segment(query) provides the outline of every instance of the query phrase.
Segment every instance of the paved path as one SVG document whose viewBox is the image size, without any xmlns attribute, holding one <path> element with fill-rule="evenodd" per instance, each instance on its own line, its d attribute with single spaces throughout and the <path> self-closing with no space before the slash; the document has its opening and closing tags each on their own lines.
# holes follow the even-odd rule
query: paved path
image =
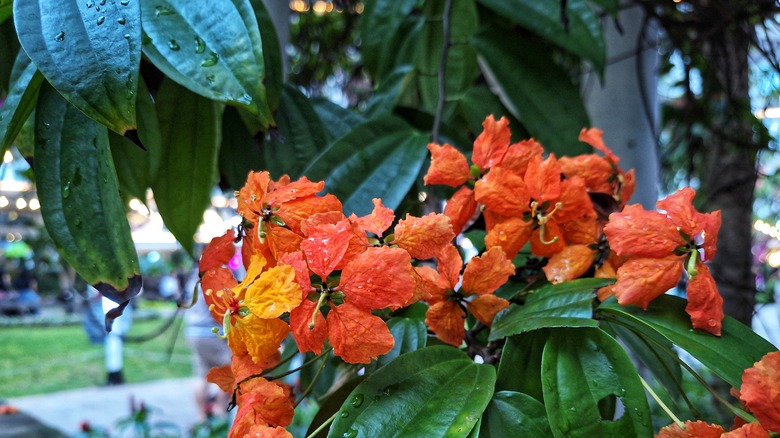
<svg viewBox="0 0 780 438">
<path fill-rule="evenodd" d="M 151 409 L 150 424 L 170 422 L 173 429 L 183 432 L 199 421 L 193 397 L 195 378 L 183 378 L 130 384 L 108 387 L 93 387 L 8 399 L 8 403 L 18 408 L 21 413 L 33 417 L 42 423 L 70 436 L 78 432 L 82 423 L 86 421 L 93 426 L 114 430 L 118 421 L 127 418 L 131 412 L 131 405 L 142 403 Z M 31 436 L 18 434 L 18 429 L 10 427 L 12 422 L 19 423 L 19 419 L 12 416 L 0 416 L 0 438 Z M 55 432 L 48 436 L 58 436 Z"/>
</svg>

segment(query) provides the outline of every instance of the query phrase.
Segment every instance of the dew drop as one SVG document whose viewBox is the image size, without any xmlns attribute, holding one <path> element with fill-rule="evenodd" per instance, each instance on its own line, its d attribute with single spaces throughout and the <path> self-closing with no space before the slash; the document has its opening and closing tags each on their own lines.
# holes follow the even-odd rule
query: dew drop
<svg viewBox="0 0 780 438">
<path fill-rule="evenodd" d="M 204 52 L 206 47 L 205 43 L 200 37 L 196 36 L 195 39 L 195 52 L 199 54 Z"/>
<path fill-rule="evenodd" d="M 117 19 L 117 23 L 121 25 L 125 25 L 126 23 L 126 19 L 124 17 L 120 17 L 122 18 Z"/>
<path fill-rule="evenodd" d="M 348 418 L 349 416 L 349 412 L 347 411 L 343 411 L 340 413 L 340 417 L 343 418 Z"/>
<path fill-rule="evenodd" d="M 129 0 L 121 0 L 120 3 L 123 6 L 127 6 L 129 4 Z"/>
<path fill-rule="evenodd" d="M 345 432 L 344 431 L 343 438 L 356 438 L 358 435 L 358 431 L 352 428 Z"/>
<path fill-rule="evenodd" d="M 43 124 L 46 129 L 49 129 L 51 126 L 52 125 L 48 122 L 44 121 Z"/>
<path fill-rule="evenodd" d="M 89 1 L 86 3 L 86 7 L 88 8 L 92 8 L 94 6 L 94 2 L 93 1 Z"/>
<path fill-rule="evenodd" d="M 251 104 L 253 100 L 252 97 L 247 94 L 244 94 L 235 99 L 237 100 L 236 101 L 242 104 L 249 105 Z M 329 260 L 326 256 L 325 260 L 326 264 Z"/>
<path fill-rule="evenodd" d="M 130 39 L 130 34 L 124 34 L 123 37 L 128 40 Z"/>
<path fill-rule="evenodd" d="M 65 37 L 65 35 L 64 31 L 61 31 L 56 35 L 55 40 L 55 41 L 60 42 L 64 41 Z"/>
<path fill-rule="evenodd" d="M 201 62 L 201 66 L 206 67 L 208 67 L 213 66 L 217 64 L 219 58 L 217 54 L 214 52 L 210 52 L 208 56 Z"/>
<path fill-rule="evenodd" d="M 216 79 L 215 75 L 211 74 L 210 74 L 206 76 L 206 80 L 211 84 L 213 84 L 214 83 Z"/>
<path fill-rule="evenodd" d="M 100 5 L 103 6 L 105 5 L 107 0 L 100 0 Z"/>
<path fill-rule="evenodd" d="M 63 198 L 68 198 L 70 194 L 71 190 L 71 186 L 72 184 L 70 180 L 66 178 L 63 182 L 62 187 L 62 194 Z"/>
<path fill-rule="evenodd" d="M 179 51 L 180 49 L 180 47 L 178 43 L 174 40 L 170 40 L 168 43 L 168 47 L 173 51 Z"/>
<path fill-rule="evenodd" d="M 105 21 L 105 17 L 106 16 L 102 15 L 96 20 L 97 25 L 102 25 Z"/>
<path fill-rule="evenodd" d="M 356 394 L 352 399 L 350 403 L 352 407 L 358 408 L 361 406 L 364 400 L 364 396 L 361 394 Z"/>
<path fill-rule="evenodd" d="M 174 11 L 170 8 L 166 6 L 160 5 L 159 5 L 155 7 L 155 15 L 157 16 L 170 15 L 174 14 Z"/>
</svg>

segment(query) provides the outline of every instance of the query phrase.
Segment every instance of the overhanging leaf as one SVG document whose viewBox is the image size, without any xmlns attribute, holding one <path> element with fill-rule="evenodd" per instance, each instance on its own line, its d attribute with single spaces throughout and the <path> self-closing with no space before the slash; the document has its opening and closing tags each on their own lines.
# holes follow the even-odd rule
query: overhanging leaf
<svg viewBox="0 0 780 438">
<path fill-rule="evenodd" d="M 83 1 L 31 0 L 14 2 L 14 17 L 18 35 L 23 48 L 49 82 L 71 103 L 90 117 L 118 133 L 123 134 L 126 130 L 136 128 L 135 100 L 141 51 L 141 32 L 140 9 L 137 1 L 110 2 L 90 0 Z"/>
<path fill-rule="evenodd" d="M 386 365 L 402 354 L 420 349 L 426 347 L 427 335 L 427 330 L 423 319 L 411 318 L 402 318 L 396 317 L 387 321 L 387 325 L 394 339 L 394 346 L 389 352 L 379 357 L 376 361 L 376 366 L 381 367 Z"/>
<path fill-rule="evenodd" d="M 603 71 L 606 60 L 606 48 L 601 29 L 601 21 L 599 16 L 591 9 L 588 0 L 568 0 L 568 2 L 527 0 L 477 0 L 482 4 L 514 22 L 575 55 L 591 61 L 598 71 Z M 566 28 L 562 20 L 561 4 L 566 5 L 565 16 L 569 19 Z"/>
<path fill-rule="evenodd" d="M 649 407 L 643 387 L 636 369 L 622 347 L 611 337 L 599 329 L 581 328 L 554 330 L 545 346 L 542 364 L 542 375 L 545 407 L 554 437 L 652 437 L 653 433 Z M 603 418 L 598 405 L 603 400 L 617 397 L 626 408 L 619 418 Z"/>
<path fill-rule="evenodd" d="M 0 23 L 4 22 L 13 15 L 13 0 L 0 0 Z"/>
<path fill-rule="evenodd" d="M 685 312 L 686 300 L 669 295 L 662 295 L 651 302 L 646 312 L 635 306 L 620 306 L 613 297 L 605 301 L 597 309 L 598 316 L 617 320 L 643 331 L 651 331 L 659 334 L 689 353 L 729 384 L 737 388 L 741 387 L 742 373 L 767 353 L 776 350 L 774 346 L 747 327 L 730 317 L 724 318 L 720 337 L 691 329 L 690 317 Z"/>
<path fill-rule="evenodd" d="M 593 318 L 592 304 L 594 299 L 594 290 L 611 283 L 611 279 L 588 278 L 576 280 L 555 285 L 547 285 L 531 291 L 526 298 L 525 304 L 521 306 L 513 304 L 508 308 L 501 311 L 496 317 L 491 329 L 490 340 L 495 340 L 521 333 L 542 328 L 555 327 L 594 327 L 598 325 Z"/>
<path fill-rule="evenodd" d="M 275 111 L 278 107 L 284 79 L 283 75 L 282 56 L 280 43 L 272 18 L 264 4 L 263 0 L 250 0 L 258 25 L 262 41 L 262 51 L 264 62 L 265 79 L 264 80 L 268 105 L 271 112 Z"/>
<path fill-rule="evenodd" d="M 589 152 L 588 147 L 577 140 L 580 129 L 589 126 L 589 120 L 577 87 L 572 81 L 568 73 L 564 72 L 552 59 L 552 54 L 525 39 L 497 26 L 483 28 L 478 32 L 473 41 L 480 57 L 480 64 L 490 86 L 511 113 L 521 121 L 530 134 L 544 145 L 546 149 L 559 155 L 573 155 Z"/>
<path fill-rule="evenodd" d="M 240 189 L 246 181 L 248 173 L 253 170 L 258 170 L 263 168 L 261 153 L 255 139 L 251 136 L 241 118 L 237 108 L 231 107 L 226 107 L 223 114 L 222 125 L 222 138 L 219 153 L 219 172 L 233 189 Z"/>
<path fill-rule="evenodd" d="M 497 373 L 496 389 L 500 391 L 515 391 L 525 393 L 542 402 L 543 396 L 541 376 L 541 364 L 543 348 L 549 336 L 549 330 L 536 330 L 507 338 L 501 353 L 501 357 Z"/>
<path fill-rule="evenodd" d="M 195 2 L 187 0 L 140 0 L 145 35 L 143 52 L 157 67 L 173 80 L 194 92 L 210 99 L 241 107 L 253 114 L 264 127 L 271 125 L 273 121 L 267 101 L 265 88 L 262 83 L 265 73 L 262 42 L 254 12 L 248 0 L 237 0 L 213 2 Z"/>
<path fill-rule="evenodd" d="M 169 230 L 190 254 L 193 250 L 193 237 L 202 220 L 203 213 L 210 203 L 210 194 L 217 180 L 217 160 L 219 147 L 221 110 L 219 112 L 218 104 L 195 94 L 168 79 L 163 82 L 158 92 L 156 103 L 161 126 L 166 128 L 161 131 L 164 148 L 158 173 L 152 186 L 158 209 L 166 226 Z"/>
<path fill-rule="evenodd" d="M 124 209 L 119 194 L 117 178 L 109 148 L 107 130 L 64 100 L 58 92 L 46 84 L 41 90 L 36 111 L 35 178 L 41 205 L 41 213 L 48 232 L 62 256 L 88 282 L 94 286 L 105 296 L 118 303 L 125 303 L 139 292 L 142 283 L 138 261 Z"/>
<path fill-rule="evenodd" d="M 394 210 L 399 205 L 416 180 L 427 154 L 426 146 L 429 139 L 398 118 L 389 116 L 370 120 L 359 126 L 333 144 L 320 155 L 303 173 L 312 180 L 325 180 L 326 190 L 342 200 L 345 214 L 355 213 L 360 216 L 369 214 L 373 207 L 371 198 L 381 198 L 385 206 Z"/>
<path fill-rule="evenodd" d="M 482 418 L 479 436 L 485 438 L 501 436 L 530 437 L 546 437 L 551 435 L 550 427 L 544 405 L 539 401 L 525 393 L 510 391 L 501 391 L 495 393 Z"/>
<path fill-rule="evenodd" d="M 471 431 L 493 395 L 495 376 L 494 368 L 488 365 L 476 364 L 463 353 L 451 347 L 434 346 L 404 354 L 389 364 L 370 375 L 351 392 L 331 427 L 328 437 L 429 437 L 433 436 L 464 437 Z"/>
<path fill-rule="evenodd" d="M 0 150 L 6 150 L 11 146 L 28 118 L 33 111 L 37 102 L 38 92 L 44 79 L 42 75 L 22 49 L 18 54 L 11 73 L 10 81 L 11 85 L 9 93 L 0 110 Z"/>
</svg>

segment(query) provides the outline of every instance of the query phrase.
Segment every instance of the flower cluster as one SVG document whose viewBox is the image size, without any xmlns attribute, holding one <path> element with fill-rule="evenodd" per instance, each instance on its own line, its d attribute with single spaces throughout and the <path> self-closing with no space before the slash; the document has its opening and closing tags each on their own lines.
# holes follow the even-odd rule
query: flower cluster
<svg viewBox="0 0 780 438">
<path fill-rule="evenodd" d="M 234 392 L 239 414 L 230 436 L 259 432 L 287 437 L 284 427 L 292 420 L 293 400 L 289 387 L 258 377 L 276 359 L 282 341 L 291 333 L 300 352 L 322 353 L 327 345 L 346 363 L 366 364 L 393 349 L 394 341 L 380 310 L 392 312 L 420 301 L 427 304 L 426 323 L 432 333 L 446 343 L 459 347 L 467 337 L 466 322 L 470 314 L 481 327 L 490 327 L 496 314 L 510 303 L 495 294 L 517 271 L 513 260 L 523 249 L 547 263 L 542 270 L 549 282 L 560 283 L 587 275 L 618 279 L 616 284 L 599 292 L 600 299 L 614 293 L 620 303 L 644 305 L 671 287 L 687 272 L 691 299 L 689 310 L 695 327 L 718 335 L 722 316 L 715 286 L 704 263 L 714 253 L 720 215 L 696 213 L 691 204 L 693 191 L 684 189 L 657 204 L 666 213 L 648 212 L 636 205 L 625 206 L 634 188 L 634 175 L 619 168 L 618 159 L 603 143 L 601 130 L 584 129 L 579 138 L 601 153 L 557 158 L 532 139 L 512 144 L 507 120 L 488 117 L 483 124 L 483 131 L 474 141 L 471 161 L 452 145 L 428 144 L 432 162 L 423 182 L 456 188 L 442 213 L 399 218 L 377 198 L 373 200 L 373 211 L 366 216 L 344 215 L 339 198 L 323 193 L 324 183 L 285 177 L 273 182 L 268 172 L 251 172 L 244 187 L 237 193 L 241 227 L 211 241 L 201 257 L 200 270 L 205 299 L 235 355 L 233 365 L 214 371 L 211 377 L 227 391 Z M 481 218 L 486 232 L 484 253 L 465 259 L 454 242 L 455 237 Z M 239 240 L 247 275 L 239 281 L 226 266 Z"/>
</svg>

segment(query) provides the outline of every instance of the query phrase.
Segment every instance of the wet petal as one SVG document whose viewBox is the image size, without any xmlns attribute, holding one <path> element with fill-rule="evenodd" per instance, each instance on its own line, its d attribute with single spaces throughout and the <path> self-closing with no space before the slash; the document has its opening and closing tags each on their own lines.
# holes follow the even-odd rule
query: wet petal
<svg viewBox="0 0 780 438">
<path fill-rule="evenodd" d="M 267 270 L 255 281 L 248 288 L 244 300 L 244 305 L 248 307 L 252 313 L 258 317 L 266 319 L 275 318 L 284 313 L 289 312 L 300 304 L 302 299 L 302 289 L 295 280 L 295 270 L 292 266 L 282 265 Z"/>
<path fill-rule="evenodd" d="M 299 307 L 293 310 L 290 314 L 290 325 L 299 351 L 303 353 L 311 351 L 316 354 L 320 354 L 328 334 L 327 322 L 320 311 L 316 309 L 317 303 L 304 299 Z M 310 327 L 312 320 L 312 316 L 315 311 L 317 312 L 314 326 Z"/>
<path fill-rule="evenodd" d="M 431 154 L 431 163 L 428 171 L 424 177 L 424 185 L 446 185 L 456 187 L 464 184 L 470 177 L 469 166 L 466 157 L 458 150 L 449 144 L 439 145 L 431 142 L 427 147 Z"/>
<path fill-rule="evenodd" d="M 228 334 L 228 342 L 230 347 L 234 354 L 248 354 L 256 364 L 262 363 L 275 354 L 290 330 L 289 326 L 284 322 L 279 319 L 262 319 L 251 314 L 246 317 L 240 318 L 235 318 L 236 323 L 231 328 Z"/>
<path fill-rule="evenodd" d="M 330 342 L 334 349 L 334 353 L 348 363 L 367 363 L 391 350 L 394 344 L 394 340 L 384 320 L 366 310 L 361 309 L 348 303 L 332 307 L 328 317 L 328 334 Z"/>
<path fill-rule="evenodd" d="M 596 252 L 586 245 L 572 245 L 566 247 L 561 251 L 552 256 L 548 262 L 543 268 L 548 280 L 554 284 L 560 283 L 578 278 L 588 271 L 593 264 Z"/>
<path fill-rule="evenodd" d="M 395 238 L 394 243 L 409 252 L 412 257 L 421 260 L 433 258 L 440 252 L 442 248 L 449 244 L 455 236 L 449 218 L 441 214 L 432 213 L 422 217 L 416 217 L 408 215 L 397 224 L 394 230 Z"/>
<path fill-rule="evenodd" d="M 432 305 L 427 311 L 425 320 L 426 324 L 436 335 L 440 339 L 446 343 L 457 347 L 462 343 L 465 338 L 465 326 L 464 326 L 466 315 L 464 310 L 456 302 L 449 300 L 445 300 Z"/>
<path fill-rule="evenodd" d="M 372 199 L 374 207 L 371 213 L 358 219 L 358 222 L 363 229 L 377 236 L 382 236 L 385 231 L 391 226 L 395 218 L 394 211 L 384 206 L 379 198 Z"/>
<path fill-rule="evenodd" d="M 476 201 L 484 205 L 487 209 L 504 216 L 511 216 L 520 217 L 525 213 L 530 211 L 529 205 L 530 199 L 529 191 L 525 181 L 520 176 L 515 174 L 508 170 L 499 167 L 492 170 L 476 182 L 474 192 Z"/>
<path fill-rule="evenodd" d="M 463 186 L 455 192 L 447 202 L 444 209 L 444 215 L 450 218 L 453 231 L 456 235 L 461 233 L 471 220 L 473 220 L 478 209 L 478 204 L 474 197 L 473 189 Z"/>
<path fill-rule="evenodd" d="M 625 206 L 623 212 L 613 213 L 609 216 L 609 222 L 603 227 L 611 248 L 619 255 L 634 255 L 642 257 L 664 257 L 672 254 L 677 246 L 684 244 L 673 222 L 666 216 L 657 212 L 644 210 L 639 204 Z"/>
<path fill-rule="evenodd" d="M 656 438 L 720 438 L 725 431 L 721 426 L 708 424 L 702 421 L 697 421 L 695 422 L 689 421 L 684 422 L 685 429 L 679 427 L 676 423 L 662 428 L 656 436 Z"/>
<path fill-rule="evenodd" d="M 198 269 L 201 275 L 211 269 L 227 265 L 230 260 L 236 253 L 235 241 L 235 234 L 232 229 L 226 232 L 223 236 L 213 238 L 204 249 L 200 261 Z"/>
<path fill-rule="evenodd" d="M 509 122 L 507 118 L 503 117 L 496 121 L 493 115 L 488 115 L 482 124 L 483 130 L 474 141 L 472 156 L 472 162 L 478 166 L 483 171 L 493 167 L 501 163 L 509 147 L 511 134 L 508 126 Z"/>
<path fill-rule="evenodd" d="M 614 289 L 619 303 L 623 305 L 635 304 L 645 309 L 651 301 L 676 286 L 682 274 L 683 268 L 682 258 L 677 256 L 667 256 L 669 257 L 655 259 L 651 258 L 635 258 L 627 261 L 617 270 L 617 282 Z"/>
<path fill-rule="evenodd" d="M 696 266 L 697 274 L 690 278 L 687 287 L 687 294 L 688 302 L 686 306 L 686 311 L 691 317 L 692 324 L 694 328 L 703 330 L 718 336 L 721 334 L 721 324 L 724 317 L 723 308 L 723 300 L 718 290 L 715 282 L 707 266 L 700 262 Z"/>
<path fill-rule="evenodd" d="M 498 312 L 509 306 L 509 301 L 491 294 L 480 295 L 467 303 L 468 310 L 479 321 L 489 327 L 492 326 L 493 319 Z"/>
<path fill-rule="evenodd" d="M 750 368 L 744 371 L 742 378 L 743 383 L 740 389 L 740 400 L 744 402 L 765 429 L 776 432 L 780 432 L 780 352 L 776 351 L 767 354 Z"/>
<path fill-rule="evenodd" d="M 362 309 L 371 310 L 389 307 L 394 308 L 402 307 L 411 297 L 414 291 L 415 282 L 409 253 L 402 249 L 384 246 L 369 248 L 346 266 L 342 272 L 339 286 L 346 296 L 346 302 Z"/>
<path fill-rule="evenodd" d="M 502 249 L 498 247 L 493 247 L 480 256 L 471 259 L 464 270 L 462 284 L 462 289 L 465 294 L 489 294 L 493 292 L 501 286 L 506 283 L 509 277 L 515 273 L 515 268 Z"/>
</svg>

